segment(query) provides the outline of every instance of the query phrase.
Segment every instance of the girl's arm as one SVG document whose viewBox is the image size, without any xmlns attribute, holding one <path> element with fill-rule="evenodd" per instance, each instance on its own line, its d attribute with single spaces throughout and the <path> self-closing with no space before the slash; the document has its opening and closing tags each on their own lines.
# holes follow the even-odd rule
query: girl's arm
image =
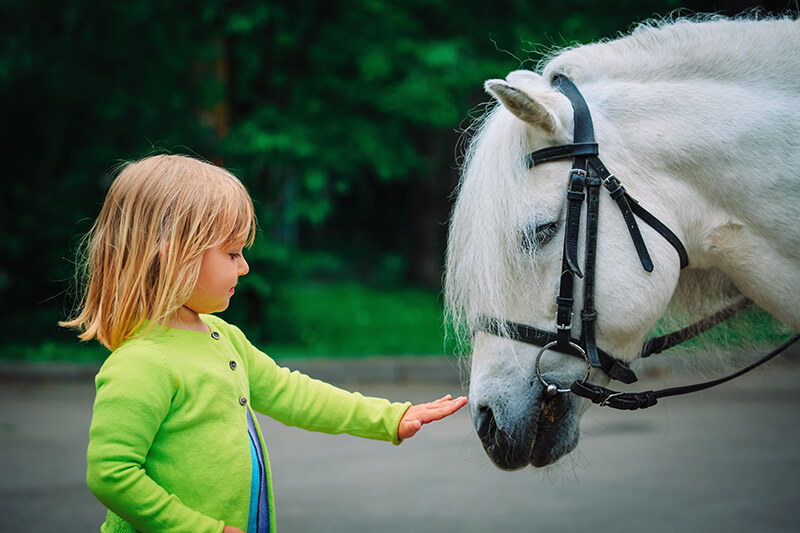
<svg viewBox="0 0 800 533">
<path fill-rule="evenodd" d="M 248 369 L 252 406 L 257 410 L 287 425 L 296 426 L 309 430 L 327 433 L 344 433 L 367 438 L 391 441 L 398 445 L 404 438 L 412 437 L 424 424 L 447 417 L 462 407 L 466 402 L 466 398 L 452 399 L 449 395 L 435 402 L 413 406 L 409 403 L 394 403 L 382 398 L 365 397 L 359 393 L 347 391 L 297 372 L 278 366 L 272 359 L 250 344 L 238 328 L 225 324 L 231 330 L 230 337 L 238 346 L 239 351 L 245 358 Z"/>
<path fill-rule="evenodd" d="M 390 441 L 399 445 L 398 427 L 403 416 L 410 407 L 411 403 L 397 403 L 381 398 L 368 397 L 356 392 L 350 392 L 313 378 L 299 372 L 280 367 L 264 354 L 253 356 L 250 377 L 251 401 L 255 409 L 287 425 L 299 427 L 307 430 L 333 434 L 345 433 L 359 437 Z M 252 373 L 253 365 L 257 370 Z"/>
</svg>

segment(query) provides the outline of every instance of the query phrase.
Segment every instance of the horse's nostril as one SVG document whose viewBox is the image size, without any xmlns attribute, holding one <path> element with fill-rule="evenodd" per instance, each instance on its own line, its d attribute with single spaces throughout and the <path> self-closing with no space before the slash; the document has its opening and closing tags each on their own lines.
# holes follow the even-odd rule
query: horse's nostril
<svg viewBox="0 0 800 533">
<path fill-rule="evenodd" d="M 491 408 L 487 406 L 478 407 L 474 421 L 480 441 L 486 452 L 495 464 L 501 468 L 511 470 L 515 470 L 529 464 L 528 454 L 530 447 L 521 447 L 517 445 L 514 438 L 503 428 L 498 426 L 495 416 Z"/>
<path fill-rule="evenodd" d="M 487 406 L 480 406 L 477 412 L 475 423 L 479 437 L 484 446 L 491 446 L 495 444 L 495 436 L 497 429 L 496 423 L 492 409 Z"/>
</svg>

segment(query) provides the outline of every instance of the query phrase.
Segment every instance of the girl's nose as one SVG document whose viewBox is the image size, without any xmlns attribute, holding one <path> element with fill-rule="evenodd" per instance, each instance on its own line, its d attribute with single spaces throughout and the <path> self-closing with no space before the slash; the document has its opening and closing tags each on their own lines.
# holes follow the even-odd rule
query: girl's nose
<svg viewBox="0 0 800 533">
<path fill-rule="evenodd" d="M 242 276 L 246 275 L 249 271 L 249 266 L 247 262 L 244 258 L 243 256 L 240 256 L 241 261 L 240 263 L 238 275 Z"/>
</svg>

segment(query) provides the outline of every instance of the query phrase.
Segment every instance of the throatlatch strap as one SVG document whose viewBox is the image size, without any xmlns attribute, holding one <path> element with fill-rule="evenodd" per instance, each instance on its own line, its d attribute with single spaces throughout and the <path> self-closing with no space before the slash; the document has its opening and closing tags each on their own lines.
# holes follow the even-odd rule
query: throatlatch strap
<svg viewBox="0 0 800 533">
<path fill-rule="evenodd" d="M 624 187 L 620 183 L 615 176 L 610 175 L 604 180 L 604 184 L 610 194 L 611 198 L 615 200 L 620 210 L 627 227 L 643 268 L 648 272 L 653 272 L 653 265 L 629 202 L 629 198 Z"/>
<path fill-rule="evenodd" d="M 687 267 L 689 263 L 688 254 L 680 239 L 665 225 L 653 215 L 627 194 L 630 207 L 636 215 L 655 230 L 673 246 L 678 254 L 680 263 L 680 269 Z"/>
</svg>

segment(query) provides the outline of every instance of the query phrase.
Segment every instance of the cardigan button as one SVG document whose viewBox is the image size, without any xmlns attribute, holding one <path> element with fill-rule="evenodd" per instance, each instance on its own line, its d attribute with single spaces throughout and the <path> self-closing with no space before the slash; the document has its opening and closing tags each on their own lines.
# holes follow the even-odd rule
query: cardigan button
<svg viewBox="0 0 800 533">
<path fill-rule="evenodd" d="M 240 397 L 239 401 L 240 405 L 245 406 L 247 403 L 247 399 L 244 397 Z"/>
<path fill-rule="evenodd" d="M 220 335 L 218 332 L 214 331 L 211 332 L 211 337 L 216 340 L 219 340 L 220 336 Z"/>
<path fill-rule="evenodd" d="M 235 360 L 231 360 L 229 363 L 231 370 L 235 370 L 237 368 L 237 364 Z"/>
</svg>

